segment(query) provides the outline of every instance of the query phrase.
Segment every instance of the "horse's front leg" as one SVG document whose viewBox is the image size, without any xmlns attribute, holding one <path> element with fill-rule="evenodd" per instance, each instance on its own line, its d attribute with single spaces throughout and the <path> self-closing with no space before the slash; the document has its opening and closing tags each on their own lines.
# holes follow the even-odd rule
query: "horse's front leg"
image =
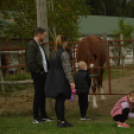
<svg viewBox="0 0 134 134">
<path fill-rule="evenodd" d="M 94 81 L 93 77 L 92 79 L 91 77 L 92 84 L 91 82 L 92 90 L 94 95 L 93 96 L 93 108 L 98 108 L 98 105 L 97 104 L 95 92 L 96 92 L 97 81 Z"/>
<path fill-rule="evenodd" d="M 103 88 L 99 85 L 98 84 L 98 88 L 99 94 L 103 94 L 104 92 Z M 104 95 L 100 95 L 101 97 L 101 101 L 107 100 L 106 99 Z"/>
<path fill-rule="evenodd" d="M 92 85 L 93 94 L 94 92 L 93 99 L 93 108 L 98 108 L 98 105 L 97 104 L 95 92 L 96 92 L 96 85 L 94 85 L 93 87 Z M 95 86 L 95 87 L 94 88 L 94 86 Z"/>
<path fill-rule="evenodd" d="M 101 95 L 101 99 L 102 101 L 106 100 L 105 96 L 103 95 Z M 100 93 L 103 94 L 104 92 L 103 88 L 101 86 L 100 91 Z"/>
<path fill-rule="evenodd" d="M 94 109 L 98 108 L 97 102 L 96 99 L 96 95 L 93 95 L 93 108 L 96 108 Z"/>
</svg>

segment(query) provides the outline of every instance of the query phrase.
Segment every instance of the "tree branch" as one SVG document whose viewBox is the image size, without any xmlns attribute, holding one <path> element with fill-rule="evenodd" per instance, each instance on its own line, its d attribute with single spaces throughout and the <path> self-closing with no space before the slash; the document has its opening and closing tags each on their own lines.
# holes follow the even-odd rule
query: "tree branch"
<svg viewBox="0 0 134 134">
<path fill-rule="evenodd" d="M 49 27 L 48 29 L 53 39 L 54 41 L 55 39 L 55 38 L 52 33 Z"/>
</svg>

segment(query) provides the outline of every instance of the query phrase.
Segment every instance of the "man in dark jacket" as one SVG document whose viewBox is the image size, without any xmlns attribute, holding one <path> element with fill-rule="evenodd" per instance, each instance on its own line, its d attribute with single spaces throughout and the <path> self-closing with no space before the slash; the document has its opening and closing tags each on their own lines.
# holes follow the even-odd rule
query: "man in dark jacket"
<svg viewBox="0 0 134 134">
<path fill-rule="evenodd" d="M 37 28 L 35 32 L 34 37 L 29 43 L 26 48 L 25 53 L 25 62 L 27 70 L 27 71 L 31 72 L 31 74 L 34 84 L 34 93 L 33 110 L 33 114 L 34 118 L 33 123 L 41 123 L 47 121 L 52 121 L 52 119 L 47 116 L 45 108 L 45 95 L 44 90 L 46 78 L 48 70 L 48 66 L 49 64 L 45 53 L 41 45 L 40 44 L 45 38 L 46 34 L 44 29 L 42 28 Z"/>
<path fill-rule="evenodd" d="M 87 71 L 87 64 L 84 62 L 82 61 L 78 63 L 79 70 L 78 71 L 75 75 L 74 78 L 76 88 L 76 92 L 78 95 L 79 101 L 78 99 L 80 110 L 81 116 L 81 120 L 90 120 L 90 118 L 86 116 L 86 114 L 88 107 L 88 98 L 89 90 L 91 83 L 91 81 L 89 75 Z"/>
</svg>

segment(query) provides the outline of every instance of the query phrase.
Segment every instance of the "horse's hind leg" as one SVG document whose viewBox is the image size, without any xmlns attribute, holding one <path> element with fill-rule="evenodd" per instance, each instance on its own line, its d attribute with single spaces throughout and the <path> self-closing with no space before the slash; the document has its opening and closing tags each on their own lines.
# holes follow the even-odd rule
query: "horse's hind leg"
<svg viewBox="0 0 134 134">
<path fill-rule="evenodd" d="M 94 94 L 93 97 L 93 108 L 98 108 L 97 102 L 96 99 L 96 95 L 95 94 L 96 88 L 92 88 Z"/>
<path fill-rule="evenodd" d="M 99 92 L 102 94 L 104 93 L 104 91 L 102 87 L 102 77 L 103 71 L 102 71 L 99 78 L 99 85 L 98 83 L 99 87 Z M 101 95 L 101 99 L 102 101 L 106 100 L 105 96 L 104 95 Z"/>
</svg>

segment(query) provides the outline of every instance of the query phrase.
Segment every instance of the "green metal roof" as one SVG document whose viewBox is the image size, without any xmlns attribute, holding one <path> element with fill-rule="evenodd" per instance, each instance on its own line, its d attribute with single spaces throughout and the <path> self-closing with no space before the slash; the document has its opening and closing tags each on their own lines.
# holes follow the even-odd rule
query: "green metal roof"
<svg viewBox="0 0 134 134">
<path fill-rule="evenodd" d="M 101 34 L 106 33 L 108 35 L 113 35 L 113 31 L 118 29 L 118 22 L 121 17 L 114 17 L 98 16 L 91 16 L 93 15 L 86 17 L 88 18 L 83 17 L 82 19 L 82 16 L 79 20 L 80 33 L 83 35 L 103 35 Z M 134 26 L 134 18 L 123 18 L 125 23 L 128 23 Z"/>
</svg>

